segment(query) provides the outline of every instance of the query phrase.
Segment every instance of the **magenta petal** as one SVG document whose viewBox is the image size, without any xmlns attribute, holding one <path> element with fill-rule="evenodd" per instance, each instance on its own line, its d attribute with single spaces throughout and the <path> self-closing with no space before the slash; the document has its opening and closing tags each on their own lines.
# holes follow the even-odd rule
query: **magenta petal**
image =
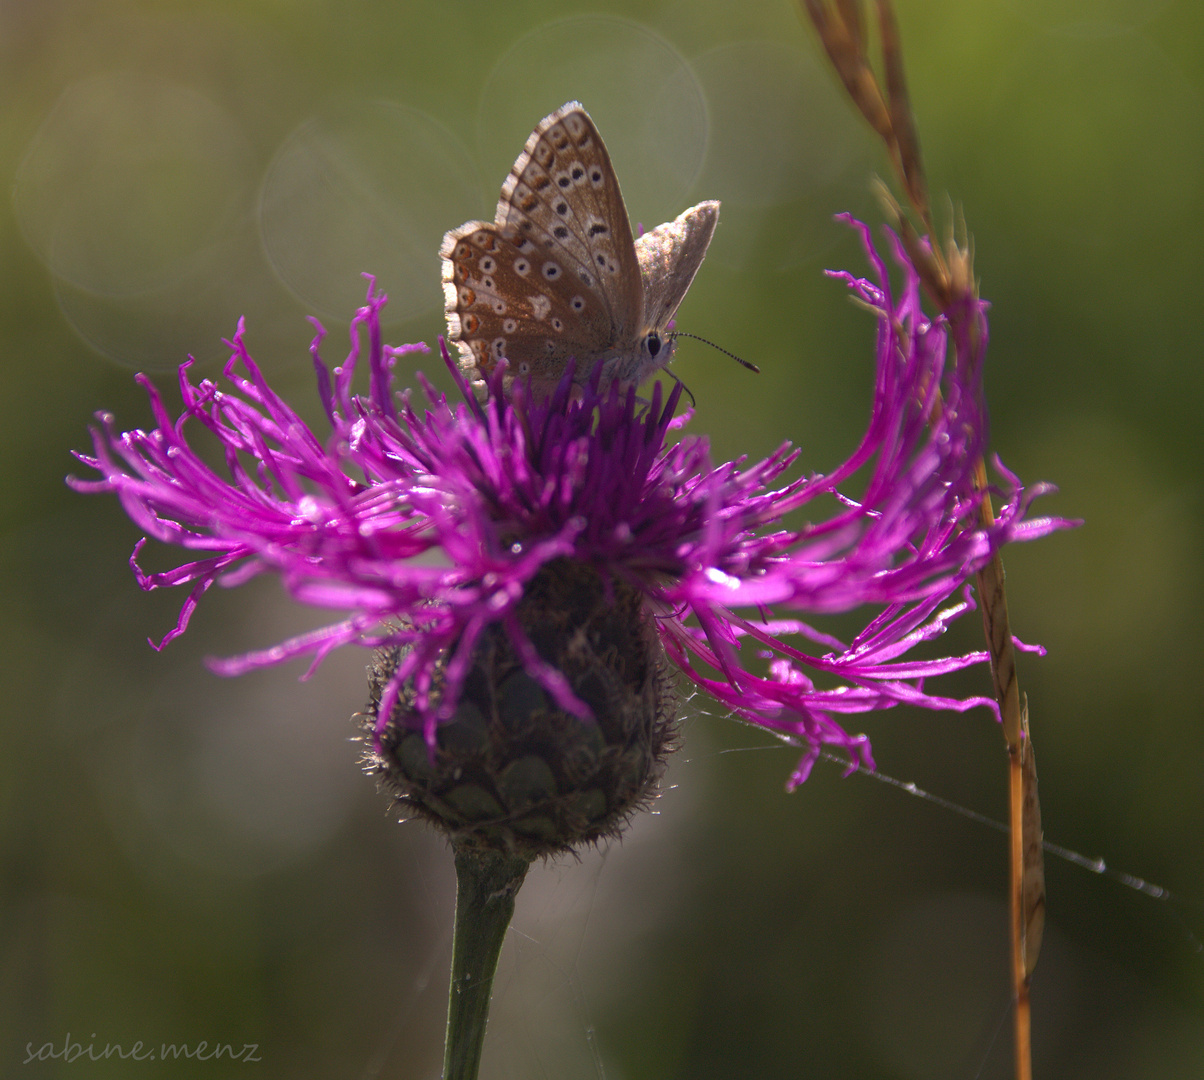
<svg viewBox="0 0 1204 1080">
<path fill-rule="evenodd" d="M 539 403 L 501 395 L 501 364 L 488 402 L 478 403 L 439 343 L 464 400 L 450 401 L 419 377 L 422 401 L 392 388 L 396 358 L 426 346 L 388 347 L 381 342 L 380 311 L 387 299 L 372 287 L 352 323 L 350 353 L 333 374 L 320 359 L 321 326 L 310 349 L 329 433 L 319 436 L 273 391 L 247 350 L 240 322 L 223 375 L 228 388 L 178 372 L 184 410 L 175 419 L 145 378 L 156 427 L 118 433 L 107 416 L 93 434 L 94 456 L 76 455 L 99 479 L 68 481 L 80 492 L 112 491 L 150 538 L 202 555 L 161 574 L 134 573 L 143 589 L 185 584 L 193 586 L 165 643 L 183 633 L 200 598 L 216 580 L 230 586 L 271 571 L 298 602 L 339 612 L 335 622 L 270 648 L 212 664 L 230 675 L 305 655 L 317 662 L 336 646 L 410 646 L 381 698 L 385 716 L 405 681 L 412 679 L 428 742 L 455 706 L 473 643 L 490 623 L 504 626 L 522 663 L 564 710 L 581 715 L 585 707 L 525 636 L 514 613 L 528 583 L 553 559 L 579 559 L 643 592 L 670 661 L 735 714 L 805 748 L 788 785 L 802 783 L 824 745 L 840 748 L 853 763 L 873 767 L 866 737 L 848 734 L 834 717 L 909 705 L 954 711 L 994 702 L 931 694 L 924 680 L 985 661 L 985 655 L 932 656 L 932 645 L 971 604 L 967 591 L 975 573 L 1003 544 L 1045 536 L 1072 523 L 1028 514 L 1043 485 L 1027 489 L 1000 465 L 999 517 L 989 530 L 980 525 L 973 471 L 987 444 L 981 369 L 987 333 L 985 302 L 966 316 L 977 324 L 974 349 L 921 312 L 918 278 L 892 235 L 890 247 L 904 278 L 897 298 L 866 227 L 850 222 L 862 235 L 875 279 L 834 273 L 879 319 L 870 423 L 852 456 L 826 473 L 788 477 L 799 455 L 787 445 L 763 461 L 712 464 L 706 439 L 690 435 L 665 443 L 689 418 L 675 415 L 682 388 L 641 403 L 632 389 L 599 391 L 597 377 L 574 393 L 570 373 L 555 393 Z M 817 617 L 866 607 L 864 629 L 847 645 L 814 624 Z M 785 517 L 825 495 L 836 495 L 837 510 L 797 531 L 783 527 Z M 214 470 L 189 441 L 198 430 L 219 445 L 226 472 Z M 428 694 L 434 663 L 449 656 L 437 705 Z M 367 361 L 368 396 L 351 394 L 352 375 Z M 843 490 L 854 473 L 866 476 L 862 491 Z"/>
</svg>

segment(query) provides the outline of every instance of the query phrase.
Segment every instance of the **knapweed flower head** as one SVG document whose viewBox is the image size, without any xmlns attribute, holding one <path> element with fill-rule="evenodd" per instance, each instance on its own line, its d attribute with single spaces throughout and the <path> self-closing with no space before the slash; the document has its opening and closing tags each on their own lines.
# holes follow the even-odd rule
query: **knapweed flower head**
<svg viewBox="0 0 1204 1080">
<path fill-rule="evenodd" d="M 108 416 L 94 436 L 96 481 L 71 480 L 79 491 L 113 491 L 148 536 L 196 555 L 169 573 L 146 574 L 131 560 L 142 587 L 193 586 L 169 640 L 183 633 L 202 594 L 218 579 L 236 583 L 273 571 L 296 600 L 342 613 L 324 629 L 213 666 L 227 675 L 353 644 L 378 650 L 372 675 L 371 764 L 403 802 L 484 846 L 529 842 L 535 854 L 607 834 L 650 792 L 673 734 L 669 674 L 675 668 L 741 718 L 803 747 L 789 786 L 802 782 L 825 745 L 872 767 L 867 738 L 846 731 L 846 717 L 903 703 L 937 709 L 996 708 L 990 699 L 939 697 L 926 681 L 985 660 L 985 653 L 922 659 L 910 655 L 972 605 L 968 581 L 1002 543 L 1042 536 L 1066 522 L 1030 516 L 1031 491 L 1003 470 L 1002 505 L 992 526 L 981 525 L 974 469 L 984 453 L 987 423 L 981 391 L 987 305 L 971 297 L 955 321 L 923 314 L 916 273 L 891 236 L 903 283 L 896 294 L 866 228 L 860 224 L 874 279 L 835 274 L 877 318 L 876 377 L 869 426 L 852 456 L 830 472 L 790 476 L 800 454 L 786 445 L 763 461 L 712 463 L 705 437 L 678 436 L 680 387 L 642 403 L 632 387 L 571 384 L 572 371 L 550 397 L 502 393 L 500 368 L 488 399 L 479 403 L 460 380 L 460 399 L 449 399 L 417 376 L 423 394 L 393 391 L 395 363 L 416 347 L 383 346 L 378 317 L 386 299 L 372 288 L 353 322 L 351 352 L 332 375 L 319 357 L 321 329 L 311 348 L 330 433 L 320 437 L 273 391 L 246 350 L 241 323 L 224 374 L 229 390 L 179 369 L 183 411 L 176 420 L 147 379 L 156 428 L 118 432 Z M 851 642 L 823 632 L 813 619 L 864 607 L 871 613 Z M 208 466 L 190 443 L 190 423 L 215 438 L 225 453 L 225 474 Z M 834 502 L 836 511 L 796 528 L 783 520 Z M 351 393 L 366 331 L 367 395 Z M 855 474 L 864 478 L 856 498 L 843 489 Z"/>
</svg>

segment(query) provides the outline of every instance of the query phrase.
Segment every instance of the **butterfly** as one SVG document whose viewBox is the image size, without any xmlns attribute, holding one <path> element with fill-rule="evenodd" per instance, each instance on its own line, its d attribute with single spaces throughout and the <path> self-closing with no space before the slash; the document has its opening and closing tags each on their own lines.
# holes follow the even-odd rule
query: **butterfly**
<svg viewBox="0 0 1204 1080">
<path fill-rule="evenodd" d="M 668 328 L 705 255 L 718 221 L 719 202 L 705 201 L 634 239 L 617 178 L 596 126 L 579 102 L 569 102 L 539 122 L 503 183 L 494 222 L 470 221 L 446 234 L 440 249 L 448 339 L 458 347 L 460 367 L 480 391 L 503 357 L 510 364 L 504 385 L 529 381 L 535 394 L 546 394 L 559 383 L 571 358 L 576 360 L 574 379 L 584 384 L 600 361 L 602 383 L 639 384 L 671 361 L 675 342 Z"/>
</svg>

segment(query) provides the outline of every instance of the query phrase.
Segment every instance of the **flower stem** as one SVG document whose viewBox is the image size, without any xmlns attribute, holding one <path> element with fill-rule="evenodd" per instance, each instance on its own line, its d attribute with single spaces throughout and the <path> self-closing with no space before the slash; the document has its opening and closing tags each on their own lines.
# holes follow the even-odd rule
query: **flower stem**
<svg viewBox="0 0 1204 1080">
<path fill-rule="evenodd" d="M 494 976 L 504 937 L 515 907 L 515 896 L 531 863 L 522 857 L 503 853 L 456 850 L 457 896 L 455 915 L 451 980 L 443 1073 L 443 1080 L 477 1080 Z"/>
</svg>

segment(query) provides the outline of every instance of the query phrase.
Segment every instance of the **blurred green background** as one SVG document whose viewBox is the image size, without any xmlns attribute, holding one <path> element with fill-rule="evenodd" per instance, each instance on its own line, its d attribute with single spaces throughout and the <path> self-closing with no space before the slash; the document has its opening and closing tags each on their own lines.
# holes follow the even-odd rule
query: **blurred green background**
<svg viewBox="0 0 1204 1080">
<path fill-rule="evenodd" d="M 357 766 L 348 715 L 363 703 L 365 655 L 347 650 L 302 685 L 300 665 L 222 681 L 202 661 L 273 643 L 319 622 L 267 580 L 207 596 L 186 636 L 159 655 L 145 645 L 172 626 L 182 595 L 140 593 L 125 564 L 138 533 L 111 498 L 81 498 L 63 485 L 95 409 L 111 409 L 123 428 L 150 422 L 138 369 L 174 394 L 174 367 L 188 352 L 212 375 L 241 314 L 252 351 L 278 389 L 316 420 L 306 314 L 328 325 L 327 362 L 338 362 L 367 269 L 390 295 L 388 339 L 433 341 L 443 326 L 436 251 L 443 230 L 491 213 L 502 177 L 538 119 L 574 96 L 590 109 L 612 152 L 633 219 L 651 227 L 701 198 L 723 199 L 722 224 L 678 322 L 761 364 L 757 378 L 705 346 L 685 342 L 674 364 L 699 401 L 695 423 L 722 459 L 798 443 L 806 469 L 829 469 L 855 445 L 868 411 L 874 325 L 821 270 L 865 267 L 854 239 L 830 217 L 843 209 L 878 220 L 867 182 L 885 163 L 789 3 L 190 3 L 51 0 L 0 4 L 0 260 L 0 363 L 3 367 L 0 702 L 0 1076 L 433 1078 L 439 1070 L 454 886 L 449 851 L 419 824 L 397 825 Z M 1030 699 L 1047 838 L 1173 891 L 1163 902 L 1054 858 L 1048 864 L 1049 920 L 1033 993 L 1035 1070 L 1040 1078 L 1204 1076 L 1204 765 L 1201 499 L 1204 170 L 1204 7 L 1170 0 L 900 0 L 899 15 L 932 189 L 964 209 L 993 316 L 988 378 L 995 450 L 1026 480 L 1060 484 L 1043 511 L 1086 518 L 1086 528 L 1006 553 L 1014 628 L 1050 654 L 1020 661 Z M 796 794 L 782 791 L 796 753 L 694 699 L 665 795 L 622 844 L 531 871 L 501 965 L 483 1073 L 488 1078 L 1002 1078 L 1010 1075 L 1003 835 L 825 762 Z M 997 819 L 1005 815 L 1005 753 L 991 718 L 898 711 L 867 722 L 881 770 Z M 67 1036 L 85 1044 L 258 1043 L 261 1064 L 26 1063 L 26 1044 L 61 1046 Z M 981 646 L 976 616 L 947 639 L 955 652 Z M 981 670 L 945 684 L 947 692 L 988 692 Z"/>
</svg>

